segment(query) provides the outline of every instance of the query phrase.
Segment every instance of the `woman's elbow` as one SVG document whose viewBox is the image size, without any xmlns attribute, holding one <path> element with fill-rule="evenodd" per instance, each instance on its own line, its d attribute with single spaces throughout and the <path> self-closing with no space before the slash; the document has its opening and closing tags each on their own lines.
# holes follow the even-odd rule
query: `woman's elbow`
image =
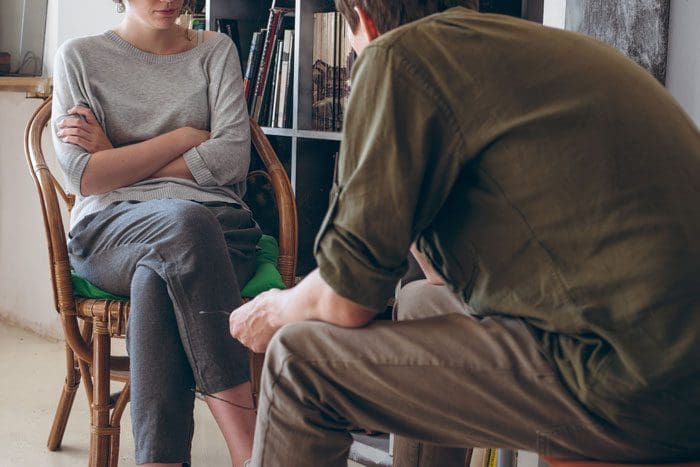
<svg viewBox="0 0 700 467">
<path fill-rule="evenodd" d="M 91 172 L 85 170 L 80 178 L 79 187 L 79 192 L 80 196 L 84 197 L 103 194 L 114 189 L 107 183 L 99 183 L 99 177 L 94 176 Z"/>
<path fill-rule="evenodd" d="M 85 197 L 95 195 L 100 193 L 97 192 L 97 188 L 90 183 L 90 178 L 83 175 L 80 180 L 79 188 L 78 192 L 80 196 Z"/>
</svg>

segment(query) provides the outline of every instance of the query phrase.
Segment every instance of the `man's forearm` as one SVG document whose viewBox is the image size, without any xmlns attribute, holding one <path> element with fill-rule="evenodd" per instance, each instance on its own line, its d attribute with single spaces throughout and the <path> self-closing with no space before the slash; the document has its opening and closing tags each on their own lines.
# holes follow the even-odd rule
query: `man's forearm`
<svg viewBox="0 0 700 467">
<path fill-rule="evenodd" d="M 131 185 L 147 178 L 165 167 L 190 149 L 196 146 L 202 142 L 202 137 L 197 134 L 196 130 L 181 128 L 145 141 L 127 146 L 100 151 L 93 154 L 87 164 L 81 180 L 81 193 L 85 196 L 109 192 L 115 189 Z"/>
<path fill-rule="evenodd" d="M 280 293 L 279 297 L 281 309 L 281 317 L 284 323 L 306 320 L 318 320 L 345 327 L 361 327 L 368 323 L 374 316 L 375 312 L 337 294 L 325 281 L 321 276 L 319 270 L 317 268 L 295 287 Z"/>
<path fill-rule="evenodd" d="M 230 314 L 229 325 L 231 336 L 239 340 L 244 345 L 256 352 L 264 352 L 276 331 L 286 324 L 310 320 L 321 321 L 344 327 L 362 327 L 374 317 L 374 311 L 366 308 L 340 296 L 326 283 L 317 268 L 295 287 L 287 290 L 270 290 L 259 295 L 253 300 L 242 305 Z"/>
</svg>

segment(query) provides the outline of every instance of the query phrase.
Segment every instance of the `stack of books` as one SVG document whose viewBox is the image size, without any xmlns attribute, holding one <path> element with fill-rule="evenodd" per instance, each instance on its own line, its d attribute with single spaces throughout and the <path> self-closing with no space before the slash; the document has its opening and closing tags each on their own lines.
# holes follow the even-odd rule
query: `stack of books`
<svg viewBox="0 0 700 467">
<path fill-rule="evenodd" d="M 292 82 L 294 37 L 294 2 L 274 0 L 266 28 L 254 33 L 252 38 L 244 75 L 244 90 L 251 118 L 262 126 L 286 128 L 291 127 Z"/>
<path fill-rule="evenodd" d="M 344 111 L 350 91 L 350 73 L 356 56 L 346 35 L 346 22 L 340 13 L 336 12 L 314 13 L 314 26 L 312 84 L 312 115 L 313 129 L 324 131 L 340 131 L 342 128 Z"/>
</svg>

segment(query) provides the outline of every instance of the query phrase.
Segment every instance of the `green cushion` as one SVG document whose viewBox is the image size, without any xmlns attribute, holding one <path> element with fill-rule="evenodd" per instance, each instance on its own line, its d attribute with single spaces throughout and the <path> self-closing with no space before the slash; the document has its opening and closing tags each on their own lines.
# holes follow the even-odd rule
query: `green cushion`
<svg viewBox="0 0 700 467">
<path fill-rule="evenodd" d="M 241 296 L 245 298 L 250 298 L 254 297 L 260 293 L 273 288 L 285 289 L 285 285 L 277 268 L 277 261 L 279 254 L 279 250 L 277 242 L 274 237 L 267 235 L 262 235 L 258 243 L 256 263 L 257 265 L 256 272 L 241 291 Z M 71 271 L 71 278 L 74 294 L 80 297 L 96 299 L 117 300 L 125 301 L 129 298 L 111 294 L 103 290 Z"/>
<path fill-rule="evenodd" d="M 87 280 L 81 277 L 71 270 L 71 279 L 73 290 L 75 296 L 94 299 L 113 300 L 127 301 L 129 297 L 123 297 L 111 294 L 101 289 Z"/>
<path fill-rule="evenodd" d="M 256 261 L 257 265 L 256 272 L 241 291 L 241 296 L 245 298 L 252 298 L 263 292 L 273 288 L 284 289 L 285 285 L 277 268 L 277 263 L 279 255 L 279 249 L 278 244 L 275 238 L 271 236 L 263 234 L 258 243 L 258 248 Z"/>
</svg>

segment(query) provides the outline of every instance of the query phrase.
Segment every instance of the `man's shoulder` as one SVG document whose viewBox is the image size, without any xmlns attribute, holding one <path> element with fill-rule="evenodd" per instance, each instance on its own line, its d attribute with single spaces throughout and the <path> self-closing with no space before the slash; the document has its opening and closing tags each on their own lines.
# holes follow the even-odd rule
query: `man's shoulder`
<svg viewBox="0 0 700 467">
<path fill-rule="evenodd" d="M 431 35 L 441 28 L 456 22 L 467 24 L 471 20 L 478 18 L 482 14 L 464 7 L 456 7 L 445 11 L 433 14 L 400 26 L 379 36 L 371 45 L 379 46 L 389 48 L 406 44 L 417 43 L 425 40 L 425 35 Z"/>
</svg>

